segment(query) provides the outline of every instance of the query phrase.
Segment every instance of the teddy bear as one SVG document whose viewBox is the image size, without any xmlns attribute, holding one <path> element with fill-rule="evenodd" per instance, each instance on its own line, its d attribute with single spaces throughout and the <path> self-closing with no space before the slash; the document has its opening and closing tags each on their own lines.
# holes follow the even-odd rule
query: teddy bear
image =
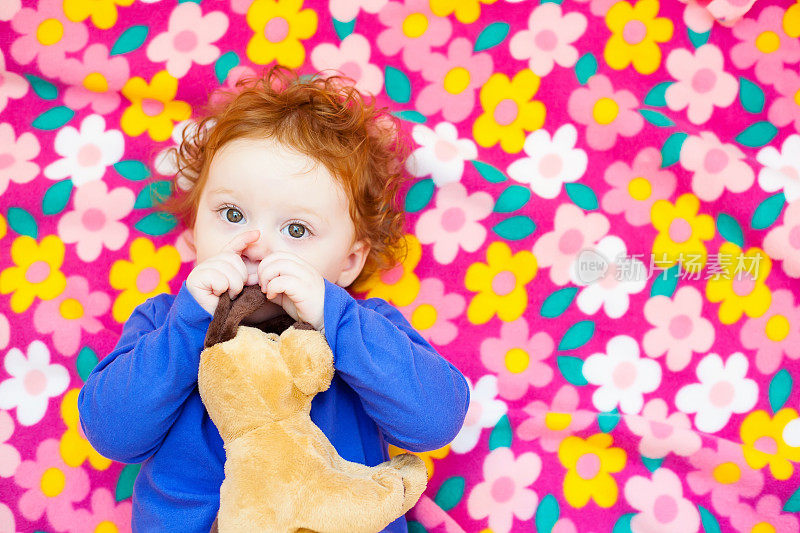
<svg viewBox="0 0 800 533">
<path fill-rule="evenodd" d="M 205 407 L 223 439 L 225 452 L 224 479 L 220 488 L 220 507 L 211 532 L 302 532 L 343 533 L 378 532 L 413 507 L 427 486 L 427 473 L 422 459 L 412 453 L 402 453 L 381 464 L 371 467 L 343 459 L 310 417 L 313 396 L 329 389 L 334 373 L 333 354 L 323 334 L 305 322 L 296 322 L 286 314 L 255 325 L 241 325 L 242 319 L 263 304 L 266 297 L 258 285 L 246 286 L 233 301 L 227 292 L 220 297 L 201 352 L 198 376 L 198 389 Z"/>
</svg>

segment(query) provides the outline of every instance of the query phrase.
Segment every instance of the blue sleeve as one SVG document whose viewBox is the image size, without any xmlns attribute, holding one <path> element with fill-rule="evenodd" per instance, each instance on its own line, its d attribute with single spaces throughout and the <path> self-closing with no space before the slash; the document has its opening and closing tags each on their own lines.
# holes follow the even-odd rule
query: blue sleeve
<svg viewBox="0 0 800 533">
<path fill-rule="evenodd" d="M 99 362 L 91 372 L 79 393 L 78 404 L 81 424 L 87 439 L 100 454 L 115 461 L 130 463 L 142 462 L 157 450 L 178 415 L 185 400 L 196 386 L 200 355 L 208 327 L 213 317 L 199 305 L 187 289 L 184 281 L 171 306 L 165 310 L 169 298 L 166 294 L 153 297 L 136 308 L 124 325 L 121 336 L 114 350 Z"/>
<path fill-rule="evenodd" d="M 372 298 L 360 303 L 343 288 L 325 280 L 324 332 L 334 355 L 334 367 L 344 381 L 359 395 L 365 410 L 380 428 L 387 442 L 410 451 L 419 452 L 441 448 L 453 440 L 462 427 L 470 401 L 469 387 L 463 375 L 456 367 L 439 355 L 436 351 L 408 322 L 399 311 L 382 299 Z"/>
</svg>

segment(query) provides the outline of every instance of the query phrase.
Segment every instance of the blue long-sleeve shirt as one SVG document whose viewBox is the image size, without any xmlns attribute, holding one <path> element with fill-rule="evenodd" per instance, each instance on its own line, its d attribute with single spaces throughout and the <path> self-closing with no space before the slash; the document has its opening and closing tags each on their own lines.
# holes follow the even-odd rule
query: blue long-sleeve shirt
<svg viewBox="0 0 800 533">
<path fill-rule="evenodd" d="M 213 317 L 197 303 L 183 282 L 177 295 L 159 294 L 138 306 L 126 322 L 116 348 L 95 366 L 80 392 L 78 402 L 81 425 L 88 440 L 99 453 L 117 462 L 143 463 L 133 488 L 132 531 L 150 532 L 163 531 L 208 532 L 218 510 L 225 454 L 221 437 L 203 405 L 197 387 L 198 367 L 206 332 Z M 333 351 L 335 373 L 329 389 L 313 397 L 310 416 L 344 459 L 373 467 L 389 459 L 387 442 L 414 452 L 434 450 L 448 444 L 461 429 L 469 404 L 469 386 L 460 371 L 436 352 L 392 305 L 379 298 L 356 300 L 346 290 L 325 280 L 324 322 L 326 338 Z M 382 531 L 394 533 L 409 531 L 403 515 Z"/>
</svg>

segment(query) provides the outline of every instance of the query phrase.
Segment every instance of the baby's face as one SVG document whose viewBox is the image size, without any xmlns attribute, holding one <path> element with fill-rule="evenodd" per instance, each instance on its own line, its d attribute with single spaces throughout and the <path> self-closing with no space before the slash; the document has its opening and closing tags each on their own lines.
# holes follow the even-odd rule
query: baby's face
<svg viewBox="0 0 800 533">
<path fill-rule="evenodd" d="M 345 287 L 351 283 L 361 271 L 367 250 L 361 242 L 353 242 L 355 231 L 348 209 L 348 196 L 325 167 L 275 140 L 261 139 L 236 139 L 223 146 L 215 155 L 209 168 L 209 175 L 201 195 L 193 233 L 197 264 L 221 252 L 224 245 L 238 234 L 255 229 L 260 230 L 260 236 L 240 254 L 249 274 L 245 285 L 257 285 L 257 269 L 261 260 L 278 251 L 294 253 L 312 265 L 329 281 Z M 251 317 L 250 323 L 268 318 L 283 311 L 276 304 L 269 302 Z"/>
</svg>

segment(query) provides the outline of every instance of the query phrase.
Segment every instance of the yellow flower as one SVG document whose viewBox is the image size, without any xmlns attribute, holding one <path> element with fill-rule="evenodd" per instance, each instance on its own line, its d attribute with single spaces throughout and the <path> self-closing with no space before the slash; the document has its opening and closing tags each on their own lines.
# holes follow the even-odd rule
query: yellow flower
<svg viewBox="0 0 800 533">
<path fill-rule="evenodd" d="M 0 217 L 0 239 L 2 239 L 7 233 L 7 222 L 5 218 L 1 214 Z"/>
<path fill-rule="evenodd" d="M 67 427 L 60 441 L 60 453 L 66 464 L 73 467 L 78 467 L 88 459 L 92 467 L 98 470 L 104 470 L 108 468 L 112 461 L 99 454 L 85 438 L 79 423 L 78 398 L 80 389 L 72 389 L 64 395 L 61 405 L 61 416 Z"/>
<path fill-rule="evenodd" d="M 667 18 L 656 18 L 659 8 L 659 0 L 640 0 L 632 7 L 627 1 L 620 1 L 613 5 L 606 15 L 606 23 L 612 34 L 605 46 L 604 57 L 609 66 L 617 70 L 623 69 L 632 63 L 635 70 L 641 74 L 651 74 L 657 70 L 661 62 L 661 51 L 657 44 L 669 41 L 673 34 L 673 23 Z"/>
<path fill-rule="evenodd" d="M 389 444 L 388 449 L 390 458 L 403 453 L 412 453 L 420 457 L 423 461 L 426 467 L 428 479 L 432 479 L 434 471 L 434 464 L 433 459 L 443 459 L 449 455 L 450 448 L 449 444 L 441 448 L 425 452 L 411 452 L 390 444 Z"/>
<path fill-rule="evenodd" d="M 512 256 L 509 246 L 505 242 L 498 241 L 491 243 L 487 250 L 487 263 L 476 262 L 468 267 L 465 278 L 465 285 L 468 290 L 479 293 L 472 299 L 467 310 L 467 318 L 474 324 L 482 324 L 488 322 L 495 313 L 502 321 L 513 321 L 520 317 L 527 306 L 528 300 L 525 285 L 533 279 L 537 272 L 537 262 L 535 256 L 530 252 L 523 250 Z"/>
<path fill-rule="evenodd" d="M 63 0 L 63 9 L 65 14 L 68 19 L 74 22 L 81 22 L 91 16 L 92 23 L 100 29 L 109 29 L 116 23 L 118 15 L 116 5 L 125 6 L 130 6 L 134 0 Z"/>
<path fill-rule="evenodd" d="M 511 82 L 504 73 L 494 73 L 480 90 L 480 99 L 484 113 L 477 118 L 473 126 L 473 135 L 476 142 L 483 147 L 490 147 L 500 142 L 503 150 L 509 153 L 517 153 L 522 150 L 525 138 L 525 131 L 534 131 L 544 124 L 546 110 L 543 103 L 532 99 L 540 85 L 540 78 L 529 69 L 524 69 L 516 74 Z"/>
<path fill-rule="evenodd" d="M 146 129 L 153 141 L 164 141 L 171 136 L 175 122 L 186 120 L 191 116 L 191 106 L 183 101 L 173 100 L 177 93 L 178 80 L 170 75 L 167 71 L 163 70 L 154 75 L 149 86 L 143 78 L 137 76 L 128 80 L 122 90 L 123 95 L 132 103 L 124 112 L 121 118 L 121 127 L 126 134 L 133 136 L 141 135 Z"/>
<path fill-rule="evenodd" d="M 568 503 L 577 509 L 583 507 L 592 499 L 601 507 L 608 508 L 616 503 L 618 496 L 618 485 L 610 473 L 620 472 L 625 466 L 627 457 L 624 448 L 609 448 L 613 441 L 612 437 L 605 433 L 598 433 L 585 439 L 575 436 L 569 436 L 562 441 L 558 450 L 558 457 L 563 466 L 568 470 L 565 476 L 563 485 L 565 497 Z"/>
<path fill-rule="evenodd" d="M 302 0 L 254 0 L 245 16 L 248 24 L 254 33 L 247 46 L 246 53 L 249 59 L 257 64 L 266 64 L 275 60 L 280 64 L 293 68 L 301 66 L 305 60 L 305 49 L 299 39 L 308 39 L 316 33 L 318 21 L 316 12 L 312 9 L 299 10 L 303 4 Z"/>
<path fill-rule="evenodd" d="M 789 7 L 784 14 L 782 23 L 784 32 L 791 38 L 796 38 L 800 37 L 800 0 L 798 0 L 795 4 Z"/>
<path fill-rule="evenodd" d="M 170 245 L 164 245 L 156 251 L 153 243 L 149 239 L 141 237 L 134 240 L 130 246 L 130 262 L 122 259 L 115 261 L 110 270 L 109 279 L 112 288 L 124 290 L 114 302 L 112 310 L 113 317 L 120 323 L 124 323 L 136 307 L 150 298 L 162 293 L 171 293 L 168 283 L 178 272 L 181 262 L 180 256 L 176 248 Z"/>
<path fill-rule="evenodd" d="M 706 297 L 711 302 L 723 301 L 718 312 L 719 320 L 725 324 L 732 324 L 738 321 L 744 312 L 753 319 L 762 315 L 769 309 L 771 301 L 771 292 L 764 282 L 771 271 L 771 259 L 762 249 L 755 247 L 749 248 L 745 253 L 736 245 L 727 241 L 721 245 L 718 256 L 720 272 L 709 279 L 706 286 Z"/>
<path fill-rule="evenodd" d="M 406 234 L 404 238 L 408 252 L 404 260 L 389 270 L 381 272 L 377 272 L 368 278 L 354 285 L 353 290 L 357 292 L 367 292 L 366 298 L 378 297 L 392 302 L 398 306 L 410 305 L 418 295 L 420 288 L 420 281 L 414 270 L 420 261 L 422 253 L 421 245 L 418 239 L 413 234 Z"/>
<path fill-rule="evenodd" d="M 782 435 L 785 427 L 789 422 L 798 418 L 798 412 L 791 408 L 784 408 L 779 411 L 771 418 L 765 410 L 752 411 L 743 422 L 740 428 L 740 436 L 743 443 L 743 452 L 748 465 L 754 469 L 761 469 L 768 463 L 774 479 L 785 480 L 790 478 L 793 472 L 793 466 L 790 461 L 795 462 L 800 462 L 800 447 L 789 446 L 784 440 Z"/>
<path fill-rule="evenodd" d="M 666 200 L 657 200 L 651 208 L 651 218 L 653 225 L 658 232 L 653 244 L 653 258 L 660 268 L 668 268 L 679 261 L 683 262 L 682 267 L 685 272 L 698 273 L 706 263 L 707 257 L 707 249 L 703 242 L 712 239 L 715 234 L 715 225 L 713 219 L 708 215 L 697 215 L 700 203 L 695 195 L 687 193 L 680 196 L 674 204 Z"/>
<path fill-rule="evenodd" d="M 498 0 L 430 0 L 430 7 L 432 12 L 436 15 L 444 18 L 454 12 L 456 19 L 462 23 L 467 24 L 475 22 L 480 17 L 480 4 L 493 4 Z"/>
<path fill-rule="evenodd" d="M 11 257 L 16 266 L 8 267 L 0 273 L 0 293 L 5 294 L 13 292 L 10 301 L 11 309 L 17 313 L 22 313 L 29 308 L 35 297 L 45 300 L 50 300 L 56 297 L 66 289 L 66 277 L 60 270 L 63 263 L 65 252 L 65 246 L 61 239 L 54 235 L 48 235 L 39 243 L 30 236 L 22 235 L 13 242 L 11 249 Z"/>
</svg>

